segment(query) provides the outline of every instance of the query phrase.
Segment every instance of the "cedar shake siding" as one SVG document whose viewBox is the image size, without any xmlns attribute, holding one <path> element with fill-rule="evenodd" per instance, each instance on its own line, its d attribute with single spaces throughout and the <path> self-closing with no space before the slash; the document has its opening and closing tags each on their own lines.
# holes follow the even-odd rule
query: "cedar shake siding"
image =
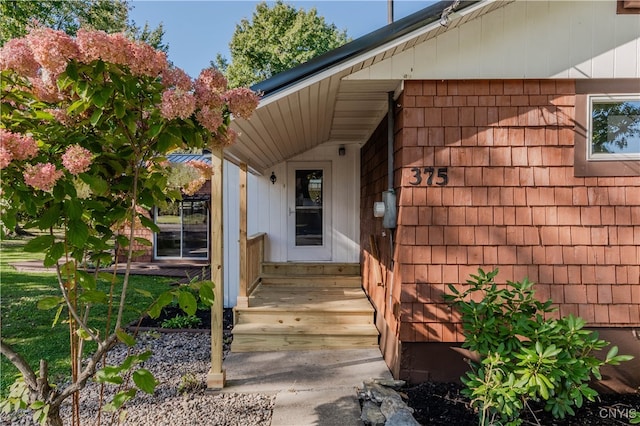
<svg viewBox="0 0 640 426">
<path fill-rule="evenodd" d="M 449 284 L 463 283 L 479 269 L 499 268 L 498 283 L 528 278 L 535 282 L 539 299 L 551 298 L 558 309 L 552 316 L 580 315 L 592 327 L 640 327 L 640 176 L 612 177 L 576 177 L 574 170 L 575 107 L 576 93 L 574 80 L 441 80 L 437 81 L 405 81 L 404 92 L 397 100 L 395 139 L 395 186 L 398 208 L 398 225 L 393 237 L 395 263 L 391 266 L 389 231 L 383 237 L 382 220 L 373 218 L 372 207 L 386 188 L 386 119 L 362 150 L 362 240 L 364 285 L 377 309 L 383 337 L 382 350 L 397 357 L 387 360 L 396 375 L 414 380 L 435 379 L 441 369 L 417 354 L 426 342 L 460 344 L 462 337 L 459 316 L 445 304 L 442 297 Z M 370 235 L 377 241 L 379 263 L 371 247 Z"/>
</svg>

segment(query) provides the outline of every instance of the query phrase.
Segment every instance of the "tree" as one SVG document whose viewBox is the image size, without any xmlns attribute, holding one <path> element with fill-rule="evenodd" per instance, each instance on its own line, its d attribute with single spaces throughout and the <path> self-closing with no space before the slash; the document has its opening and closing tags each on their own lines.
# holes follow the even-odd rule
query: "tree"
<svg viewBox="0 0 640 426">
<path fill-rule="evenodd" d="M 228 79 L 231 87 L 250 86 L 281 72 L 301 64 L 315 57 L 340 46 L 348 41 L 346 31 L 339 31 L 334 24 L 327 24 L 323 17 L 318 16 L 317 11 L 314 7 L 307 12 L 298 9 L 279 1 L 271 8 L 264 2 L 257 5 L 251 21 L 244 19 L 237 25 L 230 44 L 231 63 L 219 54 L 212 65 L 224 72 Z"/>
<path fill-rule="evenodd" d="M 42 424 L 62 425 L 59 408 L 68 397 L 73 399 L 74 426 L 78 424 L 79 394 L 89 380 L 122 386 L 108 407 L 116 411 L 139 390 L 152 393 L 156 383 L 150 372 L 139 366 L 151 353 L 131 355 L 120 365 L 100 365 L 105 355 L 118 341 L 131 346 L 135 343 L 122 324 L 134 243 L 147 245 L 151 242 L 135 237 L 134 230 L 141 225 L 156 232 L 160 231 L 144 212 L 195 191 L 211 175 L 210 167 L 203 163 L 169 165 L 165 155 L 177 148 L 217 148 L 233 142 L 234 133 L 229 127 L 231 115 L 248 118 L 259 102 L 257 96 L 247 88 L 228 89 L 225 78 L 216 70 L 206 69 L 194 82 L 184 71 L 169 65 L 165 53 L 119 34 L 79 29 L 74 39 L 62 31 L 39 27 L 32 30 L 23 38 L 9 40 L 0 51 L 0 169 L 2 176 L 0 183 L 0 228 L 14 229 L 18 211 L 30 219 L 25 228 L 37 228 L 47 232 L 29 241 L 24 250 L 44 253 L 44 266 L 55 267 L 58 295 L 40 299 L 36 307 L 53 311 L 53 325 L 69 327 L 71 382 L 55 387 L 48 379 L 46 359 L 32 367 L 4 339 L 0 339 L 0 350 L 23 375 L 13 385 L 8 399 L 1 405 L 2 411 L 30 407 Z M 149 316 L 158 317 L 162 308 L 175 300 L 187 314 L 194 314 L 197 304 L 193 290 L 209 305 L 213 298 L 212 283 L 202 281 L 167 291 L 148 307 Z M 116 275 L 98 273 L 100 266 L 114 264 L 118 269 L 118 250 L 126 254 L 124 282 L 115 298 Z M 105 325 L 92 315 L 92 307 L 106 305 L 108 314 Z M 86 354 L 86 341 L 96 344 L 92 353 Z M 96 265 L 94 273 L 86 265 Z"/>
<path fill-rule="evenodd" d="M 62 31 L 73 36 L 81 27 L 104 31 L 109 33 L 124 32 L 134 39 L 146 42 L 155 48 L 166 52 L 168 47 L 161 42 L 164 32 L 162 25 L 154 29 L 150 29 L 147 24 L 142 28 L 136 26 L 135 22 L 129 22 L 129 6 L 126 0 L 88 0 L 52 1 L 3 0 L 0 4 L 0 14 L 3 18 L 0 22 L 0 46 L 4 45 L 10 39 L 24 36 L 28 32 L 28 28 L 35 21 L 39 25 Z"/>
</svg>

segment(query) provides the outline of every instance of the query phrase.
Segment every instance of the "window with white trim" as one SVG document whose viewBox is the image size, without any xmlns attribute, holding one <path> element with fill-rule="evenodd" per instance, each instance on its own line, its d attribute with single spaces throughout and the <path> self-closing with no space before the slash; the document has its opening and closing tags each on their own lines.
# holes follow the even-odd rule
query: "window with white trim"
<svg viewBox="0 0 640 426">
<path fill-rule="evenodd" d="M 593 79 L 576 80 L 574 143 L 574 175 L 578 177 L 640 177 L 640 91 L 640 79 Z"/>
<path fill-rule="evenodd" d="M 640 159 L 640 96 L 626 95 L 589 95 L 588 100 L 589 113 L 588 134 L 588 161 L 635 160 Z"/>
</svg>

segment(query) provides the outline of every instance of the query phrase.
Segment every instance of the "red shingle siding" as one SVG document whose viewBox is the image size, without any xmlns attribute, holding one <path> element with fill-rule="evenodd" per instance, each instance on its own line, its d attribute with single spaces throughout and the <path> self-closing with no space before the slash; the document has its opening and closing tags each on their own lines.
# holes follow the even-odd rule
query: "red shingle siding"
<svg viewBox="0 0 640 426">
<path fill-rule="evenodd" d="M 413 106 L 399 110 L 395 161 L 399 209 L 396 243 L 397 268 L 411 270 L 415 278 L 403 273 L 402 282 L 400 339 L 404 341 L 457 341 L 461 337 L 451 313 L 441 297 L 447 283 L 461 283 L 479 267 L 488 270 L 499 267 L 498 281 L 520 280 L 526 276 L 537 282 L 540 298 L 551 297 L 559 308 L 559 315 L 575 314 L 583 316 L 593 326 L 639 325 L 640 203 L 640 178 L 575 178 L 573 170 L 574 83 L 570 81 L 538 80 L 506 81 L 407 81 L 399 104 Z M 363 148 L 363 208 L 369 209 L 385 188 L 381 176 L 371 180 L 377 171 L 386 169 L 384 147 L 380 143 Z M 415 186 L 415 168 L 447 168 L 448 182 L 447 186 L 427 185 L 425 181 Z M 369 213 L 363 212 L 363 229 L 381 230 Z M 363 236 L 363 247 L 368 246 L 368 236 Z"/>
</svg>

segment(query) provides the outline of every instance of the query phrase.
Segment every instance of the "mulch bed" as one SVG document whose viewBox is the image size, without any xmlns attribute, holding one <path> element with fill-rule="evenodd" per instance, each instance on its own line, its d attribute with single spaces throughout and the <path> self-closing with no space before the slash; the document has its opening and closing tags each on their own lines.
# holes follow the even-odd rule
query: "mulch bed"
<svg viewBox="0 0 640 426">
<path fill-rule="evenodd" d="M 468 399 L 460 394 L 463 385 L 455 383 L 442 383 L 426 382 L 421 384 L 403 389 L 408 398 L 407 404 L 415 410 L 414 417 L 421 425 L 440 425 L 473 426 L 478 425 L 478 418 L 471 408 Z M 530 412 L 522 412 L 523 425 L 563 426 L 598 426 L 629 425 L 629 416 L 633 411 L 640 412 L 640 394 L 635 394 L 603 394 L 594 402 L 585 403 L 580 409 L 576 409 L 576 416 L 560 420 L 555 419 L 538 404 L 532 407 L 538 422 Z"/>
</svg>

